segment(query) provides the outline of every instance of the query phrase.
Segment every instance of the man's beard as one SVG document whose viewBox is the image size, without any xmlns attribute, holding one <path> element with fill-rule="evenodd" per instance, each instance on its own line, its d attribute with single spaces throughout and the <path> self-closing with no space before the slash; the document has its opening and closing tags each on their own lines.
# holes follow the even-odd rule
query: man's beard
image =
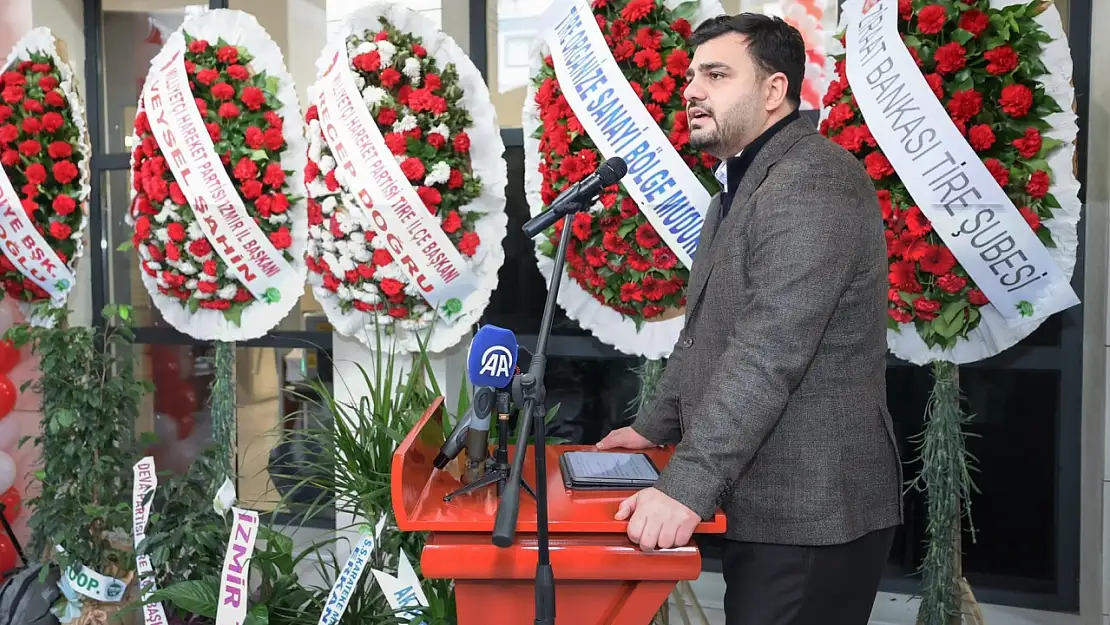
<svg viewBox="0 0 1110 625">
<path fill-rule="evenodd" d="M 710 115 L 713 126 L 712 131 L 704 128 L 696 130 L 691 128 L 689 136 L 689 143 L 692 148 L 703 151 L 722 160 L 735 155 L 734 153 L 721 153 L 728 150 L 729 146 L 741 143 L 748 132 L 748 125 L 754 121 L 754 113 L 757 104 L 754 93 L 748 96 L 737 103 L 732 110 L 724 111 L 719 115 L 703 107 Z"/>
</svg>

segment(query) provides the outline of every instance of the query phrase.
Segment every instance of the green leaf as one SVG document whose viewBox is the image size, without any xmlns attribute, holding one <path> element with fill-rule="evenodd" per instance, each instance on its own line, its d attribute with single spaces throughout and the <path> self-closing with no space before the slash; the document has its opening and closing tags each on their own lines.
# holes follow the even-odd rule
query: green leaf
<svg viewBox="0 0 1110 625">
<path fill-rule="evenodd" d="M 932 327 L 936 334 L 946 339 L 954 337 L 962 330 L 965 324 L 965 317 L 960 315 L 950 322 L 942 315 L 934 319 L 931 323 Z"/>
<path fill-rule="evenodd" d="M 1024 164 L 1027 169 L 1031 171 L 1041 170 L 1045 171 L 1049 171 L 1049 166 L 1046 160 L 1042 158 L 1035 158 L 1024 161 Z"/>
<path fill-rule="evenodd" d="M 125 252 L 129 251 L 134 248 L 132 240 L 128 239 L 119 245 L 116 249 L 116 251 L 121 252 Z"/>
<path fill-rule="evenodd" d="M 179 582 L 153 593 L 149 599 L 151 601 L 164 601 L 169 602 L 184 611 L 210 618 L 216 618 L 218 595 L 217 590 L 218 584 L 214 579 L 199 580 Z"/>
<path fill-rule="evenodd" d="M 190 298 L 188 301 L 188 308 L 191 313 L 196 313 L 200 308 L 200 301 L 195 298 Z"/>
<path fill-rule="evenodd" d="M 974 36 L 972 33 L 961 28 L 958 28 L 953 34 L 952 38 L 956 41 L 962 45 L 966 45 L 968 42 L 974 38 Z"/>
<path fill-rule="evenodd" d="M 1042 137 L 1042 146 L 1039 155 L 1043 157 L 1048 155 L 1053 150 L 1063 145 L 1065 143 L 1061 140 L 1049 137 Z"/>
<path fill-rule="evenodd" d="M 232 305 L 231 307 L 224 311 L 224 318 L 233 323 L 237 326 L 241 326 L 241 319 L 243 311 L 245 307 L 240 305 Z"/>
<path fill-rule="evenodd" d="M 906 35 L 903 40 L 904 44 L 908 47 L 916 48 L 920 48 L 922 45 L 922 41 L 915 36 L 911 35 Z"/>
<path fill-rule="evenodd" d="M 697 12 L 699 3 L 695 1 L 691 1 L 689 2 L 685 2 L 674 8 L 671 12 L 675 18 L 681 18 L 689 21 L 693 19 Z"/>
<path fill-rule="evenodd" d="M 963 312 L 969 305 L 967 301 L 959 301 L 955 302 L 952 302 L 944 306 L 940 315 L 946 323 L 950 324 L 955 323 L 957 317 L 962 315 Z"/>
<path fill-rule="evenodd" d="M 1052 238 L 1051 232 L 1047 227 L 1042 227 L 1035 231 L 1036 236 L 1046 248 L 1057 248 L 1055 241 Z"/>
<path fill-rule="evenodd" d="M 268 157 L 266 150 L 255 150 L 250 153 L 251 160 L 256 162 L 266 160 Z"/>
<path fill-rule="evenodd" d="M 1042 200 L 1043 205 L 1051 209 L 1060 209 L 1061 207 L 1059 202 L 1052 193 L 1050 193 L 1045 195 Z"/>
</svg>

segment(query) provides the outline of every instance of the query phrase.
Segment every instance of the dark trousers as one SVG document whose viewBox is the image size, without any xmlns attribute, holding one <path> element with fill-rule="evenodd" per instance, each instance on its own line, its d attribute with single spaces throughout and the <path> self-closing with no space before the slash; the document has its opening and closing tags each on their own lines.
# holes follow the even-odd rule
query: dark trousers
<svg viewBox="0 0 1110 625">
<path fill-rule="evenodd" d="M 726 585 L 724 605 L 727 625 L 867 625 L 894 535 L 894 527 L 871 533 L 847 544 L 817 547 L 775 545 L 726 541 L 723 559 L 723 575 Z"/>
</svg>

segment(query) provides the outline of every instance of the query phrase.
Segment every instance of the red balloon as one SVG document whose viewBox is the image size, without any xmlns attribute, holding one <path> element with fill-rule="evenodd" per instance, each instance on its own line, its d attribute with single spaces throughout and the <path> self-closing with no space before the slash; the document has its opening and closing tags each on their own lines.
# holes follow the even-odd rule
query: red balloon
<svg viewBox="0 0 1110 625">
<path fill-rule="evenodd" d="M 21 358 L 20 351 L 8 340 L 0 340 L 0 374 L 6 375 L 12 371 L 18 364 Z"/>
<path fill-rule="evenodd" d="M 0 375 L 0 418 L 2 418 L 10 413 L 15 407 L 18 395 L 17 389 L 14 383 L 5 375 Z"/>
<path fill-rule="evenodd" d="M 18 562 L 18 554 L 10 540 L 5 533 L 0 532 L 0 578 L 6 573 L 15 569 Z"/>
<path fill-rule="evenodd" d="M 13 486 L 0 496 L 0 502 L 4 507 L 3 516 L 10 522 L 14 522 L 21 512 L 21 497 L 17 489 Z"/>
</svg>

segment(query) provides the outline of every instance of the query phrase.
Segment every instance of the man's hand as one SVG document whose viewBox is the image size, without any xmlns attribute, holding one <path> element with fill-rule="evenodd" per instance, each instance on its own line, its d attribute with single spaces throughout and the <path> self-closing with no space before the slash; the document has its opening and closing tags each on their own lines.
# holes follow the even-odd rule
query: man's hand
<svg viewBox="0 0 1110 625">
<path fill-rule="evenodd" d="M 630 427 L 624 427 L 619 429 L 612 431 L 601 440 L 595 447 L 600 450 L 615 449 L 641 450 L 656 447 L 656 445 L 638 433 Z"/>
<path fill-rule="evenodd" d="M 632 542 L 636 543 L 645 551 L 685 546 L 690 540 L 696 526 L 701 520 L 695 512 L 655 488 L 649 488 L 638 492 L 622 502 L 615 516 L 616 520 L 629 520 L 627 535 Z"/>
</svg>

